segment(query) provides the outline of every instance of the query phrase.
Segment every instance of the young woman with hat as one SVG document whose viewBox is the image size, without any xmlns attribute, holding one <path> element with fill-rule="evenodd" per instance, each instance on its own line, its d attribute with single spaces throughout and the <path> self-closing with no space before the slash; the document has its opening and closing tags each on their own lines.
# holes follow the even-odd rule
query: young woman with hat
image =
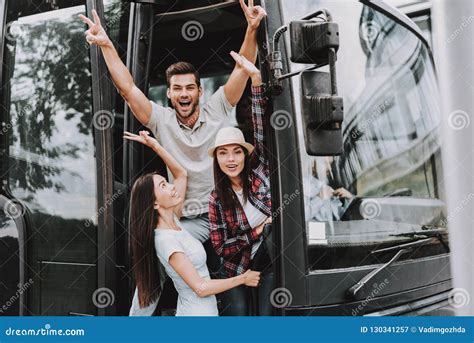
<svg viewBox="0 0 474 343">
<path fill-rule="evenodd" d="M 250 268 L 262 271 L 260 287 L 256 290 L 257 296 L 251 294 L 246 286 L 239 286 L 222 294 L 222 315 L 250 315 L 252 307 L 258 309 L 257 315 L 272 315 L 270 296 L 273 285 L 273 276 L 269 255 L 266 249 L 266 244 L 262 244 L 262 234 L 265 224 L 271 223 L 271 202 L 268 160 L 265 145 L 265 130 L 263 117 L 265 110 L 266 101 L 263 96 L 263 89 L 260 72 L 255 66 L 244 57 L 233 52 L 231 54 L 240 68 L 248 74 L 252 81 L 252 116 L 254 131 L 254 146 L 244 141 L 243 133 L 238 128 L 226 127 L 218 132 L 214 146 L 208 150 L 208 155 L 214 159 L 214 178 L 215 188 L 210 195 L 209 208 L 210 233 L 212 244 L 218 255 L 223 258 L 224 276 L 231 277 L 242 275 Z"/>
<path fill-rule="evenodd" d="M 255 287 L 259 285 L 260 273 L 250 270 L 243 274 L 231 278 L 211 280 L 206 263 L 206 255 L 203 245 L 182 228 L 179 222 L 187 181 L 187 172 L 154 138 L 150 137 L 146 131 L 141 131 L 139 135 L 132 134 L 128 132 L 124 132 L 124 138 L 141 143 L 153 149 L 162 159 L 174 177 L 174 184 L 168 183 L 164 177 L 155 173 L 150 173 L 139 177 L 134 183 L 131 195 L 131 208 L 130 213 L 132 252 L 133 256 L 133 269 L 138 291 L 139 304 L 140 308 L 146 307 L 157 300 L 159 296 L 158 260 L 163 264 L 167 273 L 173 281 L 178 293 L 177 316 L 213 316 L 218 315 L 217 303 L 214 295 L 241 285 Z"/>
</svg>

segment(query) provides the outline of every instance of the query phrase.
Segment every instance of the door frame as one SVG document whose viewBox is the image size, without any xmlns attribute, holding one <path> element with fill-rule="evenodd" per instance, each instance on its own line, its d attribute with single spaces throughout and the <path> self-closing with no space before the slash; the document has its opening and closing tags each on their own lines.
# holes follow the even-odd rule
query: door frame
<svg viewBox="0 0 474 343">
<path fill-rule="evenodd" d="M 111 291 L 113 295 L 117 294 L 116 283 L 117 276 L 116 259 L 113 201 L 109 201 L 114 195 L 113 160 L 113 127 L 108 127 L 100 130 L 94 127 L 95 149 L 97 179 L 97 290 Z M 95 45 L 90 45 L 90 58 L 92 85 L 92 106 L 94 117 L 98 114 L 103 113 L 109 115 L 114 115 L 110 96 L 113 85 L 109 79 L 107 67 L 99 48 Z M 92 18 L 92 9 L 96 10 L 100 18 L 104 17 L 103 0 L 86 0 L 86 10 L 88 18 Z M 115 302 L 106 308 L 98 307 L 98 315 L 116 315 Z"/>
</svg>

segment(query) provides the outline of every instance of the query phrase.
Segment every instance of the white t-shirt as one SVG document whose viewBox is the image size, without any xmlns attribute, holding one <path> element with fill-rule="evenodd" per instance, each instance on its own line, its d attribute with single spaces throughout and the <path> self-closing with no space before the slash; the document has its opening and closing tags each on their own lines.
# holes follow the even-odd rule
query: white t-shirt
<svg viewBox="0 0 474 343">
<path fill-rule="evenodd" d="M 192 290 L 172 267 L 169 263 L 169 259 L 172 254 L 176 252 L 180 252 L 184 253 L 194 266 L 201 277 L 210 280 L 210 275 L 206 263 L 206 253 L 202 244 L 196 239 L 191 236 L 187 231 L 183 229 L 179 231 L 170 229 L 155 229 L 155 247 L 159 260 L 165 268 L 166 272 L 173 282 L 178 293 L 177 311 L 175 316 L 218 316 L 218 311 L 216 298 L 214 295 L 201 298 Z"/>
<path fill-rule="evenodd" d="M 238 199 L 241 204 L 249 224 L 251 228 L 255 228 L 264 222 L 268 217 L 260 211 L 247 200 L 244 205 L 243 190 L 239 191 L 234 191 Z M 262 240 L 262 236 L 260 236 L 260 239 L 252 245 L 251 260 L 255 255 L 261 244 Z"/>
</svg>

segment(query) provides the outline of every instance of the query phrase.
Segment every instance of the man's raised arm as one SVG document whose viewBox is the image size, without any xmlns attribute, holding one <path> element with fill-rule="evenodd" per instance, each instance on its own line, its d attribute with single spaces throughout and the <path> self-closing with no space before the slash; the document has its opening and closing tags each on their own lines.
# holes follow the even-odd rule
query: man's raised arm
<svg viewBox="0 0 474 343">
<path fill-rule="evenodd" d="M 148 99 L 143 93 L 135 84 L 131 75 L 127 68 L 121 60 L 113 44 L 107 35 L 101 24 L 96 11 L 92 10 L 94 22 L 83 15 L 79 15 L 80 19 L 90 27 L 86 32 L 86 39 L 89 44 L 95 44 L 100 47 L 110 74 L 115 85 L 121 95 L 128 104 L 136 118 L 144 125 L 148 123 L 151 114 L 152 108 Z"/>
<path fill-rule="evenodd" d="M 247 5 L 245 4 L 245 0 L 240 0 L 240 4 L 247 21 L 247 28 L 244 40 L 241 47 L 239 54 L 243 56 L 252 63 L 256 63 L 257 53 L 257 32 L 261 21 L 266 15 L 265 10 L 259 6 L 254 6 L 254 0 L 249 0 Z M 248 79 L 248 75 L 236 66 L 230 76 L 224 88 L 224 91 L 227 99 L 232 106 L 235 106 L 240 99 L 244 91 Z"/>
</svg>

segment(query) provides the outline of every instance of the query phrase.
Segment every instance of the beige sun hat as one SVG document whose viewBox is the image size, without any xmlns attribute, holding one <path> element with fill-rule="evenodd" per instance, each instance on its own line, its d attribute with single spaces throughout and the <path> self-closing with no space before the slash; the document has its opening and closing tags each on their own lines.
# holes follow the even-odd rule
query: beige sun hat
<svg viewBox="0 0 474 343">
<path fill-rule="evenodd" d="M 208 154 L 210 157 L 214 157 L 214 152 L 218 147 L 231 144 L 237 144 L 243 146 L 247 150 L 249 155 L 254 151 L 254 145 L 250 144 L 245 141 L 244 136 L 241 130 L 237 128 L 233 127 L 226 127 L 219 130 L 216 136 L 215 144 L 212 148 L 208 149 Z"/>
</svg>

